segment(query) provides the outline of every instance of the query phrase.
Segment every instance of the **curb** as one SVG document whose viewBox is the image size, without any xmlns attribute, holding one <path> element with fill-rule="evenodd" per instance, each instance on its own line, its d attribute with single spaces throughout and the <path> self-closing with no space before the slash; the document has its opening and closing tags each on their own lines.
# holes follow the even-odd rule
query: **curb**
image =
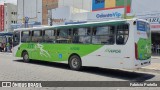
<svg viewBox="0 0 160 90">
<path fill-rule="evenodd" d="M 12 53 L 4 52 L 0 52 L 0 54 L 12 55 Z"/>
<path fill-rule="evenodd" d="M 136 70 L 137 71 L 148 72 L 160 74 L 160 70 L 156 69 L 152 69 L 144 68 L 143 67 Z"/>
<path fill-rule="evenodd" d="M 152 57 L 154 58 L 150 58 L 153 59 L 160 59 L 160 57 Z"/>
</svg>

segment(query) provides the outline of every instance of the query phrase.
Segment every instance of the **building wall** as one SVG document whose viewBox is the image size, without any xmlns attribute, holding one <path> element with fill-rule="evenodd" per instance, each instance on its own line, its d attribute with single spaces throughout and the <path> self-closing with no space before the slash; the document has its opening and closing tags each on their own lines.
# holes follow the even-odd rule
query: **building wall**
<svg viewBox="0 0 160 90">
<path fill-rule="evenodd" d="M 42 0 L 42 13 L 43 11 L 42 16 L 42 24 L 44 25 L 48 25 L 48 18 L 49 14 L 48 16 L 48 10 L 54 9 L 58 7 L 58 0 Z"/>
<path fill-rule="evenodd" d="M 22 23 L 20 24 L 24 23 L 25 19 L 24 21 L 24 18 L 27 17 L 29 18 L 29 22 L 28 20 L 29 24 L 31 22 L 39 22 L 44 25 L 47 25 L 48 23 L 48 10 L 50 9 L 57 8 L 58 6 L 58 0 L 17 0 L 18 10 L 18 23 Z"/>
<path fill-rule="evenodd" d="M 5 3 L 4 6 L 5 6 L 4 11 L 4 15 L 5 13 L 4 18 L 4 31 L 7 32 L 12 32 L 13 30 L 11 28 L 11 24 L 17 24 L 17 6 L 13 4 L 9 3 Z"/>
<path fill-rule="evenodd" d="M 79 9 L 83 9 L 88 11 L 92 11 L 92 0 L 59 0 L 58 5 L 58 7 L 69 6 L 74 7 Z"/>
<path fill-rule="evenodd" d="M 4 31 L 4 5 L 0 5 L 0 32 Z"/>
<path fill-rule="evenodd" d="M 17 0 L 18 14 L 18 23 L 22 24 L 22 22 L 23 24 L 25 20 L 23 19 L 26 17 L 30 18 L 29 19 L 28 23 L 29 22 L 41 22 L 42 24 L 42 0 Z"/>
<path fill-rule="evenodd" d="M 160 8 L 159 10 L 160 6 L 159 7 L 160 0 L 153 0 L 155 1 L 151 0 L 132 0 L 131 9 L 131 10 L 133 13 L 137 13 L 150 12 L 157 11 L 155 12 L 160 12 Z"/>
</svg>

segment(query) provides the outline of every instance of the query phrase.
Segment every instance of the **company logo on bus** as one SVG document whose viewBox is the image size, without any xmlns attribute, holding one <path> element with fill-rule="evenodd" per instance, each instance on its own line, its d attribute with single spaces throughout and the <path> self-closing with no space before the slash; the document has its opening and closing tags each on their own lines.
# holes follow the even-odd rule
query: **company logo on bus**
<svg viewBox="0 0 160 90">
<path fill-rule="evenodd" d="M 121 53 L 121 50 L 111 49 L 106 49 L 105 52 L 112 53 Z"/>
</svg>

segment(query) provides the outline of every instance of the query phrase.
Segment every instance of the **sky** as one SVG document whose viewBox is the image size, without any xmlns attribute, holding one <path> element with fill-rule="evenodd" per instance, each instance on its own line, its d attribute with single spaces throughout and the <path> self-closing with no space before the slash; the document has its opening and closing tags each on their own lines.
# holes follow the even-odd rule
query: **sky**
<svg viewBox="0 0 160 90">
<path fill-rule="evenodd" d="M 7 3 L 10 3 L 17 4 L 17 0 L 0 0 L 0 3 L 5 3 L 3 2 Z"/>
</svg>

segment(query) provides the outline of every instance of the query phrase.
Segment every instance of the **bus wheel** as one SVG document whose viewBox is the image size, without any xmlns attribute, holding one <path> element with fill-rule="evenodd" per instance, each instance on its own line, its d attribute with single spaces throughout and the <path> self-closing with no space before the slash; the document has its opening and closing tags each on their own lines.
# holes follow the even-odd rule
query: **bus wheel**
<svg viewBox="0 0 160 90">
<path fill-rule="evenodd" d="M 28 63 L 29 62 L 30 62 L 29 56 L 27 52 L 23 52 L 23 61 Z"/>
<path fill-rule="evenodd" d="M 70 57 L 69 61 L 69 65 L 72 70 L 80 70 L 82 66 L 82 64 L 81 59 L 76 55 L 74 55 Z"/>
</svg>

